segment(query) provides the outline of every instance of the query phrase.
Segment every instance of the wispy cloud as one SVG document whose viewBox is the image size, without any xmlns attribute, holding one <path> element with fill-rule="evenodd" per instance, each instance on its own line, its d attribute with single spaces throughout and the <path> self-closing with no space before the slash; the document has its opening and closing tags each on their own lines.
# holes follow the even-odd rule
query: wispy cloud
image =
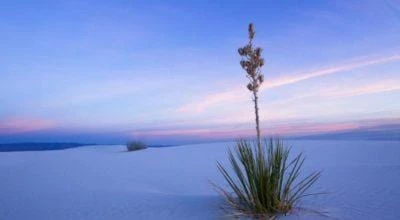
<svg viewBox="0 0 400 220">
<path fill-rule="evenodd" d="M 178 108 L 178 112 L 184 113 L 189 112 L 196 113 L 200 113 L 210 106 L 218 104 L 222 102 L 227 102 L 236 100 L 243 97 L 243 91 L 239 88 L 225 92 L 217 93 L 206 96 L 201 100 L 197 102 L 189 103 L 186 104 Z"/>
<path fill-rule="evenodd" d="M 283 77 L 273 80 L 267 81 L 265 86 L 261 88 L 263 90 L 286 85 L 296 83 L 313 78 L 343 72 L 352 70 L 358 68 L 363 67 L 390 62 L 396 61 L 400 61 L 400 53 L 399 55 L 395 55 L 367 60 L 354 62 L 346 64 L 341 65 L 337 65 L 330 67 L 324 68 L 314 71 L 297 74 L 293 76 Z"/>
<path fill-rule="evenodd" d="M 294 96 L 290 98 L 273 102 L 268 104 L 270 106 L 275 107 L 283 105 L 292 104 L 299 101 L 303 101 L 306 99 L 321 99 L 327 101 L 328 99 L 335 98 L 333 99 L 365 95 L 382 93 L 387 92 L 391 92 L 400 90 L 400 80 L 394 80 L 379 81 L 371 83 L 366 85 L 356 86 L 347 87 L 339 85 L 332 88 L 319 89 L 309 93 Z"/>
<path fill-rule="evenodd" d="M 380 81 L 365 85 L 355 87 L 351 86 L 351 87 L 339 85 L 332 88 L 317 89 L 309 93 L 297 95 L 281 100 L 272 101 L 260 106 L 259 106 L 262 110 L 260 114 L 261 118 L 266 121 L 288 119 L 299 116 L 303 113 L 299 112 L 293 113 L 291 106 L 298 106 L 294 111 L 298 110 L 299 107 L 316 103 L 332 102 L 335 99 L 347 98 L 356 96 L 376 94 L 388 92 L 395 92 L 400 91 L 400 80 L 388 80 L 386 81 Z M 224 114 L 223 117 L 219 116 L 218 122 L 226 122 L 235 123 L 240 122 L 242 123 L 254 120 L 252 115 L 249 115 L 249 109 L 240 109 L 230 114 Z"/>
<path fill-rule="evenodd" d="M 275 121 L 262 128 L 265 135 L 273 135 L 296 136 L 316 134 L 335 132 L 350 131 L 364 128 L 372 128 L 383 125 L 396 124 L 400 124 L 400 118 L 382 118 L 378 119 L 374 119 L 355 121 L 318 122 L 300 119 L 296 120 Z M 200 139 L 214 140 L 219 139 L 232 139 L 240 137 L 250 137 L 255 136 L 255 129 L 248 126 L 244 127 L 240 126 L 221 126 L 206 128 L 197 128 L 202 126 L 192 125 L 192 128 L 185 127 L 165 128 L 155 128 L 146 130 L 131 132 L 131 135 L 135 137 L 171 138 L 178 137 L 188 137 L 193 140 Z"/>
<path fill-rule="evenodd" d="M 300 82 L 314 78 L 348 71 L 363 67 L 397 61 L 400 61 L 400 57 L 399 53 L 394 55 L 361 61 L 357 61 L 345 64 L 331 66 L 331 67 L 322 68 L 314 71 L 300 73 L 293 75 L 284 77 L 280 77 L 275 79 L 268 79 L 263 87 L 261 87 L 261 91 L 262 91 Z M 210 107 L 223 102 L 228 102 L 241 101 L 248 97 L 248 94 L 244 92 L 246 87 L 242 86 L 237 86 L 230 90 L 218 93 L 211 94 L 206 96 L 199 100 L 185 104 L 179 107 L 177 111 L 181 113 L 200 113 Z"/>
<path fill-rule="evenodd" d="M 204 140 L 207 139 L 209 140 L 214 139 L 223 139 L 236 137 L 236 138 L 240 137 L 251 136 L 254 130 L 246 129 L 239 129 L 241 130 L 236 129 L 228 128 L 230 129 L 225 128 L 221 129 L 222 128 L 199 129 L 195 128 L 176 128 L 172 130 L 170 129 L 157 129 L 144 131 L 140 131 L 132 132 L 131 135 L 135 137 L 139 137 L 146 138 L 144 137 L 161 138 L 172 138 L 176 137 L 177 138 L 188 137 L 192 139 L 201 138 Z"/>
<path fill-rule="evenodd" d="M 21 118 L 6 118 L 2 120 L 0 120 L 0 135 L 6 135 L 22 133 L 29 132 L 38 131 L 53 128 L 56 126 L 56 123 L 52 121 L 43 119 Z"/>
<path fill-rule="evenodd" d="M 369 85 L 361 86 L 353 88 L 346 90 L 330 92 L 330 91 L 323 93 L 319 94 L 320 96 L 327 97 L 341 98 L 346 97 L 356 96 L 363 95 L 380 93 L 389 92 L 400 90 L 400 81 L 392 80 L 391 81 L 387 81 L 374 83 Z"/>
</svg>

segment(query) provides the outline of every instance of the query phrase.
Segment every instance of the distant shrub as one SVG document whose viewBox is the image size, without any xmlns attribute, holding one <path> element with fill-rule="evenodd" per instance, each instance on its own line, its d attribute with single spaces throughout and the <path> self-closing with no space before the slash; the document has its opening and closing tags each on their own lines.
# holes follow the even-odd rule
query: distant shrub
<svg viewBox="0 0 400 220">
<path fill-rule="evenodd" d="M 309 190 L 320 177 L 320 172 L 315 172 L 302 177 L 302 168 L 305 158 L 301 153 L 289 160 L 290 148 L 285 147 L 283 141 L 270 139 L 269 141 L 264 141 L 263 146 L 243 140 L 237 142 L 234 155 L 230 150 L 229 157 L 233 172 L 231 174 L 218 162 L 218 167 L 231 189 L 229 192 L 219 187 L 218 188 L 227 201 L 229 206 L 235 210 L 233 215 L 248 215 L 256 218 L 273 219 L 280 214 L 285 214 L 293 210 L 300 200 L 304 197 L 315 195 L 321 193 L 310 193 Z"/>
<path fill-rule="evenodd" d="M 126 144 L 127 150 L 128 151 L 134 151 L 146 149 L 147 147 L 143 142 L 137 141 L 131 141 Z"/>
</svg>

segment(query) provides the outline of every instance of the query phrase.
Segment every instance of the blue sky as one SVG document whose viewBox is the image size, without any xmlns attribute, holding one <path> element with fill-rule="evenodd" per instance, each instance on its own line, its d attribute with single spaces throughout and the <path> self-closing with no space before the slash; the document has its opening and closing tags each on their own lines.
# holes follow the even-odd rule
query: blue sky
<svg viewBox="0 0 400 220">
<path fill-rule="evenodd" d="M 295 135 L 345 130 L 400 121 L 400 87 L 400 1 L 361 1 L 237 1 L 98 1 L 3 1 L 0 11 L 0 105 L 0 140 L 7 141 L 31 140 L 44 141 L 50 140 L 65 141 L 71 140 L 112 142 L 138 138 L 153 143 L 169 143 L 183 141 L 217 139 L 253 135 L 254 129 L 251 96 L 246 89 L 246 77 L 240 66 L 237 48 L 246 43 L 248 22 L 254 22 L 256 29 L 256 44 L 263 47 L 266 64 L 263 70 L 266 80 L 260 93 L 260 112 L 264 134 Z"/>
</svg>

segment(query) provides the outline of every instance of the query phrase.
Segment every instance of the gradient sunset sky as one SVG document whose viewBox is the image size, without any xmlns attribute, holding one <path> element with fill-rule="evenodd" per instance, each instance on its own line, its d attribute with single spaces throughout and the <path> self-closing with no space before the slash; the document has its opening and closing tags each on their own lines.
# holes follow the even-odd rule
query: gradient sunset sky
<svg viewBox="0 0 400 220">
<path fill-rule="evenodd" d="M 262 128 L 264 135 L 305 135 L 378 126 L 384 124 L 400 124 L 400 0 L 320 1 L 117 1 L 5 1 L 0 2 L 0 141 L 7 142 L 29 141 L 77 141 L 111 143 L 135 139 L 140 139 L 150 143 L 169 143 L 213 140 L 254 135 L 254 117 L 251 95 L 246 89 L 247 79 L 239 64 L 238 48 L 246 43 L 248 22 L 254 22 L 256 30 L 255 44 L 263 47 L 266 64 L 263 69 L 266 81 L 260 92 L 260 109 Z"/>
</svg>

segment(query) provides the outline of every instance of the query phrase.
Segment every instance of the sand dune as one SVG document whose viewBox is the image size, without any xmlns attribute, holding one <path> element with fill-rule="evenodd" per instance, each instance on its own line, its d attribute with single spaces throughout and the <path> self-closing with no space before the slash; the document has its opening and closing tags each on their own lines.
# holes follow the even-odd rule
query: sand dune
<svg viewBox="0 0 400 220">
<path fill-rule="evenodd" d="M 124 152 L 124 146 L 92 146 L 65 150 L 30 152 L 8 152 L 0 153 L 0 219 L 215 219 L 228 218 L 219 206 L 224 202 L 213 189 L 209 182 L 210 180 L 220 185 L 225 185 L 214 164 L 217 160 L 226 163 L 226 149 L 232 143 L 219 143 L 163 148 L 152 148 L 135 152 Z M 304 151 L 308 157 L 306 171 L 318 169 L 323 170 L 323 177 L 314 190 L 330 191 L 329 195 L 304 201 L 301 205 L 321 211 L 327 211 L 330 218 L 347 219 L 398 219 L 400 215 L 396 209 L 400 200 L 400 156 L 400 142 L 331 141 L 296 141 L 294 151 Z M 303 211 L 283 218 L 285 219 L 328 219 L 325 217 Z"/>
</svg>

